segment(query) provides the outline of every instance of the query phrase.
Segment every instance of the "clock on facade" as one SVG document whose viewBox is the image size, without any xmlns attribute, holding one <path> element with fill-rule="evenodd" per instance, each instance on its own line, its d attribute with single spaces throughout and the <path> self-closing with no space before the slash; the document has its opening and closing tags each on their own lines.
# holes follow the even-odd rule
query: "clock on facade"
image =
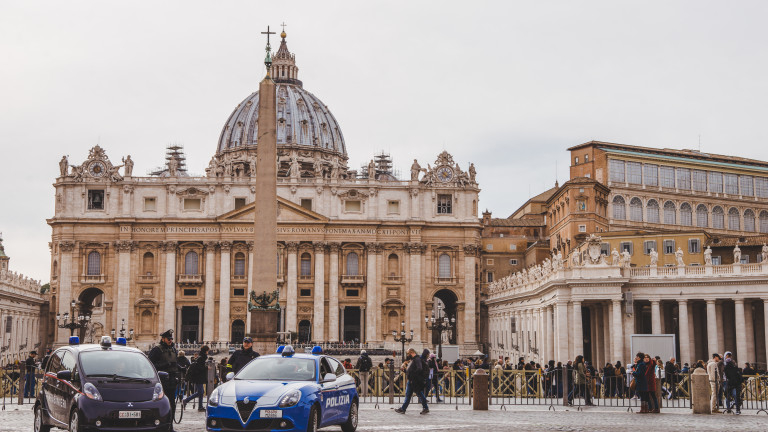
<svg viewBox="0 0 768 432">
<path fill-rule="evenodd" d="M 99 177 L 103 176 L 106 170 L 106 167 L 104 163 L 100 161 L 94 161 L 89 165 L 88 170 L 91 176 L 95 177 Z"/>
<path fill-rule="evenodd" d="M 437 179 L 444 183 L 451 181 L 453 177 L 453 171 L 450 167 L 446 166 L 442 166 L 437 169 Z"/>
</svg>

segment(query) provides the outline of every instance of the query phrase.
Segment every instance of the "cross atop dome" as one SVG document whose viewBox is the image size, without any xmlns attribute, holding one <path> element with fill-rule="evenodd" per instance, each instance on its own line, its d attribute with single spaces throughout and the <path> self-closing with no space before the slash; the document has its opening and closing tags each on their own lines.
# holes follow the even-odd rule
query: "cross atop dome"
<svg viewBox="0 0 768 432">
<path fill-rule="evenodd" d="M 270 74 L 276 83 L 295 84 L 302 87 L 302 82 L 297 78 L 298 72 L 298 68 L 295 62 L 295 55 L 290 52 L 287 46 L 286 40 L 285 23 L 282 23 L 283 29 L 280 35 L 282 39 L 278 50 L 273 57 L 273 63 Z"/>
</svg>

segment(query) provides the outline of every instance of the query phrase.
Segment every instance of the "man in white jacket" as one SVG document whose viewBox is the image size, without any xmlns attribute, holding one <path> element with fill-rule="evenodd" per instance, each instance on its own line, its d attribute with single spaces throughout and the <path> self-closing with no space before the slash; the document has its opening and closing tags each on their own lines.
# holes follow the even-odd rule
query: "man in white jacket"
<svg viewBox="0 0 768 432">
<path fill-rule="evenodd" d="M 721 360 L 720 354 L 714 353 L 711 360 L 709 360 L 706 367 L 709 378 L 711 393 L 711 413 L 719 413 L 718 406 L 718 396 L 719 388 L 722 382 L 722 377 L 718 365 Z"/>
</svg>

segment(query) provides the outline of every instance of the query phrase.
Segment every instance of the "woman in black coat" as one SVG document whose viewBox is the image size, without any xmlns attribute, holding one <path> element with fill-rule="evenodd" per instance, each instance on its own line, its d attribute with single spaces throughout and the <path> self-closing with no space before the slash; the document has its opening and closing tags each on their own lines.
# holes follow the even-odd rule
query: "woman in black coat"
<svg viewBox="0 0 768 432">
<path fill-rule="evenodd" d="M 207 381 L 207 364 L 209 347 L 206 345 L 202 346 L 198 358 L 189 367 L 187 374 L 187 379 L 190 384 L 194 386 L 195 393 L 185 398 L 181 404 L 184 408 L 188 402 L 196 397 L 198 398 L 198 411 L 205 411 L 203 404 L 204 385 Z"/>
</svg>

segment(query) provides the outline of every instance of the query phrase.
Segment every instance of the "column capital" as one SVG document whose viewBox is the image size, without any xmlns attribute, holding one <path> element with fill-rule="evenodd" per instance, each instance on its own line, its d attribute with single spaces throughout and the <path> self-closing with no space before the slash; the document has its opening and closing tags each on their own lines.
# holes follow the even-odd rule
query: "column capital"
<svg viewBox="0 0 768 432">
<path fill-rule="evenodd" d="M 221 241 L 219 244 L 219 246 L 222 252 L 230 252 L 230 251 L 232 247 L 232 242 L 228 241 Z"/>
<path fill-rule="evenodd" d="M 120 253 L 131 252 L 134 248 L 135 244 L 136 243 L 130 240 L 119 240 L 114 242 L 114 246 L 117 252 Z"/>
<path fill-rule="evenodd" d="M 713 304 L 713 306 L 716 302 L 716 300 L 714 299 L 707 299 L 705 300 L 706 304 Z"/>
<path fill-rule="evenodd" d="M 474 244 L 465 244 L 463 247 L 464 252 L 465 256 L 469 256 L 476 257 L 479 249 L 478 245 Z"/>
<path fill-rule="evenodd" d="M 653 304 L 660 304 L 660 301 L 662 301 L 658 298 L 652 298 L 648 300 Z"/>
<path fill-rule="evenodd" d="M 59 242 L 59 250 L 62 252 L 71 252 L 74 250 L 75 244 L 73 241 L 63 241 Z"/>
<path fill-rule="evenodd" d="M 574 306 L 581 305 L 582 303 L 582 301 L 580 300 L 572 300 L 572 302 Z"/>
<path fill-rule="evenodd" d="M 341 246 L 342 245 L 338 242 L 328 242 L 327 245 L 331 253 L 338 253 Z"/>
<path fill-rule="evenodd" d="M 323 241 L 318 241 L 320 242 L 313 242 L 313 246 L 315 253 L 324 253 L 327 246 L 327 243 Z"/>
<path fill-rule="evenodd" d="M 220 244 L 216 241 L 208 241 L 204 243 L 204 245 L 206 252 L 211 253 L 212 253 L 216 250 L 214 249 Z"/>
<path fill-rule="evenodd" d="M 176 251 L 177 243 L 176 241 L 162 241 L 158 243 L 158 247 L 162 250 L 167 253 L 174 252 Z"/>
<path fill-rule="evenodd" d="M 422 254 L 426 250 L 426 246 L 424 243 L 418 242 L 409 242 L 404 245 L 405 250 L 409 252 L 411 254 Z"/>
<path fill-rule="evenodd" d="M 685 304 L 689 303 L 688 302 L 688 299 L 678 299 L 677 301 L 678 305 Z"/>
<path fill-rule="evenodd" d="M 249 252 L 253 250 L 254 246 L 254 242 L 252 241 L 246 241 L 246 245 L 247 249 Z"/>
<path fill-rule="evenodd" d="M 745 299 L 743 298 L 735 298 L 733 299 L 734 303 L 738 303 L 743 304 L 745 303 Z"/>
<path fill-rule="evenodd" d="M 365 244 L 366 251 L 370 254 L 377 254 L 381 252 L 382 248 L 381 244 L 376 242 L 371 242 Z"/>
<path fill-rule="evenodd" d="M 286 249 L 287 249 L 289 253 L 297 253 L 299 245 L 299 244 L 300 243 L 291 241 L 292 242 L 286 242 Z"/>
</svg>

